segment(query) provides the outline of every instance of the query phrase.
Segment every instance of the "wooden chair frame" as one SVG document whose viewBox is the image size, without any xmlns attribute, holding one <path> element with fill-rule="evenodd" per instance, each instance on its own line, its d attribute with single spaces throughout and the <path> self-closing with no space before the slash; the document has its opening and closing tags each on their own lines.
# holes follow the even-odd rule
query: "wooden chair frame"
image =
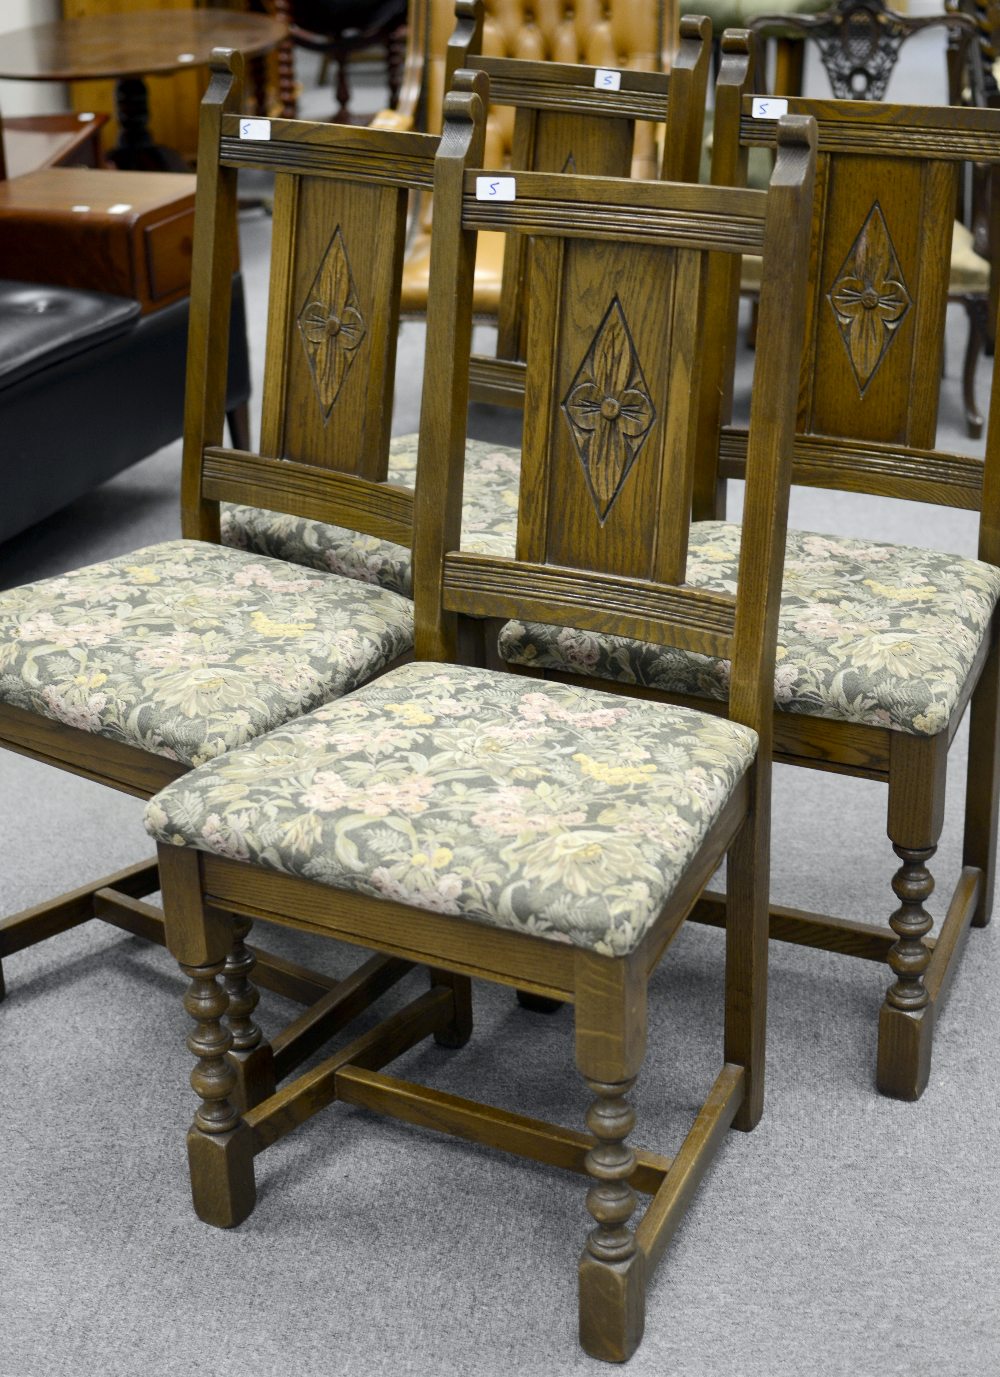
<svg viewBox="0 0 1000 1377">
<path fill-rule="evenodd" d="M 240 501 L 336 523 L 403 544 L 412 544 L 413 492 L 385 482 L 391 408 L 381 404 L 393 378 L 407 197 L 415 187 L 431 184 L 438 137 L 275 120 L 267 142 L 244 141 L 239 135 L 243 58 L 219 50 L 202 109 L 181 494 L 183 536 L 219 543 L 219 501 Z M 305 1059 L 411 968 L 396 958 L 374 957 L 341 982 L 246 946 L 247 925 L 237 925 L 226 966 L 239 1100 L 248 1104 Z M 383 305 L 369 321 L 369 373 L 338 395 L 336 408 L 324 419 L 310 390 L 314 386 L 302 359 L 292 366 L 296 283 L 323 257 L 323 247 L 296 236 L 296 216 L 329 207 L 337 184 L 354 179 L 371 184 L 355 240 L 370 240 L 365 216 L 376 212 L 388 226 L 372 268 Z M 222 447 L 231 279 L 237 248 L 237 172 L 242 166 L 276 171 L 275 232 L 260 454 Z M 148 798 L 188 769 L 184 764 L 0 703 L 0 746 L 141 798 Z M 0 959 L 95 918 L 157 943 L 164 943 L 163 912 L 143 899 L 161 888 L 157 864 L 151 861 L 126 868 L 7 918 L 0 925 Z M 247 977 L 254 970 L 257 983 L 309 1007 L 264 1053 L 253 1014 L 259 995 Z M 344 451 L 337 450 L 336 435 L 349 437 Z"/>
<path fill-rule="evenodd" d="M 717 819 L 678 888 L 638 949 L 623 959 L 340 890 L 168 844 L 159 849 L 169 946 L 192 981 L 186 1005 L 197 1025 L 188 1043 L 199 1062 L 191 1080 L 202 1101 L 188 1138 L 195 1209 L 207 1223 L 236 1226 L 255 1205 L 253 1158 L 321 1108 L 338 1099 L 591 1176 L 588 1207 L 596 1222 L 580 1263 L 581 1341 L 589 1353 L 608 1360 L 626 1360 L 642 1335 L 645 1284 L 728 1126 L 752 1129 L 762 1111 L 767 943 L 766 918 L 772 676 L 791 440 L 812 178 L 812 129 L 805 120 L 785 124 L 769 193 L 535 173 L 518 174 L 516 201 L 498 203 L 476 199 L 486 85 L 482 74 L 460 73 L 450 96 L 435 176 L 438 212 L 416 495 L 415 591 L 418 659 L 456 660 L 461 618 L 582 614 L 589 623 L 698 647 L 728 646 L 734 661 L 732 715 L 761 733 L 759 757 Z M 235 919 L 261 917 L 431 966 L 432 991 L 241 1116 L 229 1100 L 234 1076 L 224 1057 L 226 993 L 218 985 Z M 464 554 L 459 549 L 476 231 L 532 233 L 544 281 L 565 283 L 533 310 L 528 355 L 525 461 L 516 561 Z M 770 347 L 761 353 L 749 442 L 745 558 L 737 596 L 705 595 L 683 586 L 697 405 L 719 380 L 697 332 L 710 252 L 736 254 L 764 247 L 762 326 Z M 671 1161 L 626 1145 L 635 1116 L 625 1099 L 643 1060 L 647 980 L 717 865 L 729 853 L 725 1062 L 677 1156 Z M 380 1069 L 429 1033 L 449 1047 L 464 1044 L 471 1031 L 471 975 L 575 1004 L 577 1064 L 594 1097 L 585 1135 L 401 1081 Z M 558 488 L 561 441 L 557 378 L 590 344 L 606 292 L 648 302 L 660 344 L 647 371 L 653 397 L 672 414 L 651 445 L 646 476 L 666 499 L 656 505 L 622 488 L 600 524 L 582 483 Z M 596 315 L 583 321 L 568 299 L 584 283 Z M 647 291 L 654 250 L 663 251 L 664 292 Z M 629 1228 L 637 1188 L 654 1197 L 636 1232 Z M 619 245 L 613 290 L 605 273 L 611 243 Z M 631 571 L 621 560 L 625 541 L 636 556 Z"/>
<path fill-rule="evenodd" d="M 996 613 L 947 728 L 934 737 L 774 711 L 774 759 L 784 763 L 880 781 L 888 788 L 887 833 L 901 864 L 891 884 L 899 903 L 887 927 L 772 905 L 770 929 L 773 938 L 889 964 L 893 977 L 880 1012 L 876 1082 L 882 1093 L 909 1101 L 920 1097 L 929 1079 L 934 1022 L 945 1000 L 969 926 L 984 927 L 990 920 L 995 882 L 1000 788 L 1000 612 Z M 794 450 L 793 483 L 888 496 L 981 512 L 978 558 L 1000 566 L 1000 388 L 995 365 L 985 461 L 933 449 L 937 401 L 931 389 L 922 389 L 917 404 L 905 407 L 908 428 L 898 441 L 869 442 L 810 432 L 802 414 Z M 951 185 L 962 162 L 1000 163 L 1000 111 L 789 99 L 789 111 L 816 117 L 819 134 L 817 196 L 826 187 L 830 157 L 867 150 L 889 159 L 935 158 L 941 170 L 936 186 Z M 725 36 L 723 67 L 718 88 L 713 181 L 741 184 L 750 146 L 772 146 L 774 122 L 752 118 L 750 58 L 745 34 L 733 30 Z M 967 706 L 970 713 L 970 741 L 964 817 L 963 867 L 937 939 L 926 937 L 934 923 L 923 906 L 935 886 L 928 864 L 937 847 L 943 824 L 948 751 Z M 721 393 L 715 416 L 708 415 L 698 453 L 719 457 L 702 465 L 695 480 L 694 513 L 696 520 L 724 517 L 726 480 L 743 475 L 746 434 L 724 423 L 731 399 Z M 946 261 L 937 268 L 938 305 L 927 304 L 921 332 L 938 363 L 923 369 L 914 357 L 913 378 L 940 376 Z M 724 896 L 706 894 L 692 915 L 695 920 L 721 926 L 725 921 Z M 811 304 L 802 370 L 805 397 L 814 371 L 816 304 Z M 729 276 L 729 292 L 738 293 L 738 272 L 720 259 L 714 270 Z M 812 250 L 815 281 L 823 212 L 819 202 Z M 682 701 L 711 710 L 706 700 L 677 698 Z M 719 337 L 719 347 L 734 349 L 734 341 Z"/>
</svg>

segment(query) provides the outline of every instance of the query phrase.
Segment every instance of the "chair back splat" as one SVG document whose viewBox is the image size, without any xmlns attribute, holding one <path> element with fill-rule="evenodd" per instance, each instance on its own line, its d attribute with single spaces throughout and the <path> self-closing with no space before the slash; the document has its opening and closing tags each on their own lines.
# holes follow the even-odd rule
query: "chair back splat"
<svg viewBox="0 0 1000 1377">
<path fill-rule="evenodd" d="M 412 540 L 412 493 L 383 482 L 387 471 L 407 198 L 412 190 L 431 187 L 438 137 L 287 120 L 251 121 L 240 116 L 242 61 L 237 54 L 220 54 L 204 102 L 200 138 L 201 213 L 195 228 L 195 273 L 209 279 L 210 289 L 199 294 L 200 309 L 192 312 L 182 499 L 184 534 L 218 540 L 220 499 L 332 522 L 407 546 Z M 220 448 L 228 314 L 223 308 L 236 242 L 236 176 L 241 167 L 275 173 L 275 206 L 260 445 L 257 455 Z"/>
<path fill-rule="evenodd" d="M 935 449 L 955 204 L 964 164 L 1000 165 L 1000 111 L 792 99 L 788 110 L 815 117 L 819 133 L 816 210 L 811 255 L 811 286 L 806 305 L 806 343 L 801 363 L 793 482 L 977 510 L 992 487 L 1000 456 L 1000 433 L 994 425 L 987 436 L 985 465 L 976 457 Z M 742 98 L 737 128 L 717 122 L 715 141 L 771 147 L 776 125 L 753 116 L 751 98 Z M 737 427 L 722 430 L 718 467 L 700 478 L 698 492 L 708 496 L 717 476 L 724 479 L 742 474 L 745 436 Z M 981 557 L 995 562 L 997 553 L 982 549 Z M 708 518 L 722 513 L 705 509 L 699 514 Z M 994 396 L 998 380 L 994 362 Z"/>
</svg>

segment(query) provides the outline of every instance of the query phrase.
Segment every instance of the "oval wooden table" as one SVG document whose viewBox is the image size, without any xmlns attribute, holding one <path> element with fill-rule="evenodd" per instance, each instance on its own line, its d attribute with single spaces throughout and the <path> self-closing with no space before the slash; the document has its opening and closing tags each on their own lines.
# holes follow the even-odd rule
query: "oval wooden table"
<svg viewBox="0 0 1000 1377">
<path fill-rule="evenodd" d="M 119 143 L 107 156 L 120 170 L 189 170 L 178 152 L 154 144 L 148 124 L 148 93 L 144 77 L 208 65 L 214 47 L 235 49 L 252 58 L 276 48 L 286 36 L 286 25 L 263 15 L 219 9 L 197 9 L 104 14 L 65 19 L 0 34 L 0 78 L 40 81 L 67 81 L 109 78 L 116 81 L 116 113 L 120 127 Z"/>
</svg>

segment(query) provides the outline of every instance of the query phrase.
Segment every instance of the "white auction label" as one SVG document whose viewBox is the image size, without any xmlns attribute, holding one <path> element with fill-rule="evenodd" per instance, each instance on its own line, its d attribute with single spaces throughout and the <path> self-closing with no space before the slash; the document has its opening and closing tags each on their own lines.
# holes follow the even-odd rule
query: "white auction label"
<svg viewBox="0 0 1000 1377">
<path fill-rule="evenodd" d="M 765 97 L 757 97 L 752 100 L 752 117 L 756 119 L 777 119 L 787 113 L 788 103 L 786 99 Z"/>
<path fill-rule="evenodd" d="M 240 118 L 240 140 L 271 140 L 271 121 L 266 119 Z"/>
<path fill-rule="evenodd" d="M 617 91 L 621 85 L 621 71 L 612 69 L 596 69 L 594 83 L 595 88 Z"/>
<path fill-rule="evenodd" d="M 514 177 L 476 176 L 476 200 L 482 200 L 514 201 L 516 197 L 516 181 Z"/>
</svg>

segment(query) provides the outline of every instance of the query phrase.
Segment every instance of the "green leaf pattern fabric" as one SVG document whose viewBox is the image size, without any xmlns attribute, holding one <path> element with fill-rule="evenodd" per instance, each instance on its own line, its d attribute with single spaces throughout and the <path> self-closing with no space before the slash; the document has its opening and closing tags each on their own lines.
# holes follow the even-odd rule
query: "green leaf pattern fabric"
<svg viewBox="0 0 1000 1377">
<path fill-rule="evenodd" d="M 501 672 L 415 662 L 184 776 L 152 799 L 145 812 L 147 830 L 161 842 L 185 845 L 332 886 L 618 955 L 629 953 L 643 938 L 756 753 L 756 733 L 719 716 Z"/>
<path fill-rule="evenodd" d="M 775 669 L 775 703 L 781 711 L 882 727 L 927 737 L 947 727 L 988 628 L 1000 591 L 1000 570 L 989 564 L 927 550 L 803 532 L 788 533 Z M 728 697 L 729 661 L 624 638 L 512 620 L 501 630 L 500 653 L 511 664 L 558 670 L 718 700 Z M 741 528 L 733 523 L 707 522 L 692 525 L 687 578 L 694 587 L 735 592 Z"/>
<path fill-rule="evenodd" d="M 221 524 L 223 544 L 379 585 L 409 597 L 411 593 L 411 554 L 407 548 L 334 525 L 248 506 L 221 504 Z M 471 439 L 467 441 L 462 530 L 462 547 L 475 553 L 514 556 L 520 465 L 520 450 Z M 392 482 L 413 488 L 416 478 L 417 434 L 396 437 L 390 442 L 388 478 Z"/>
<path fill-rule="evenodd" d="M 57 577 L 0 593 L 0 701 L 192 766 L 211 759 L 355 687 L 413 648 L 412 603 L 387 590 L 203 542 L 179 540 L 156 545 Z"/>
</svg>

